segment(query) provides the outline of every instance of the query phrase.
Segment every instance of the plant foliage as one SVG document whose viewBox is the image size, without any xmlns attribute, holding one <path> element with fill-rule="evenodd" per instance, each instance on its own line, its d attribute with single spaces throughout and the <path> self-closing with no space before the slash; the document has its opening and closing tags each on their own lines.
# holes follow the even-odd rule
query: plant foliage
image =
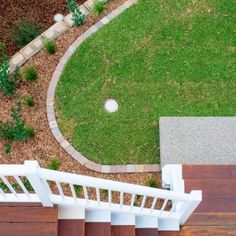
<svg viewBox="0 0 236 236">
<path fill-rule="evenodd" d="M 21 118 L 20 113 L 20 106 L 17 106 L 11 110 L 11 120 L 6 122 L 2 121 L 0 121 L 0 142 L 3 138 L 6 142 L 5 149 L 6 154 L 10 154 L 10 153 L 12 149 L 11 144 L 14 140 L 14 142 L 21 141 L 26 142 L 30 137 L 34 137 L 35 135 L 34 129 L 31 127 L 26 126 L 25 121 Z"/>
<path fill-rule="evenodd" d="M 80 25 L 84 24 L 85 20 L 85 15 L 81 12 L 79 7 L 76 3 L 76 0 L 67 0 L 68 8 L 69 10 L 72 14 L 72 19 L 74 23 L 76 26 L 80 26 Z"/>
<path fill-rule="evenodd" d="M 34 23 L 29 21 L 25 21 L 21 20 L 22 21 L 18 21 L 16 25 L 10 30 L 10 34 L 13 42 L 18 46 L 23 47 L 37 37 L 41 32 L 41 30 L 39 26 Z"/>
<path fill-rule="evenodd" d="M 24 71 L 23 75 L 23 79 L 25 79 L 27 81 L 33 81 L 37 79 L 38 73 L 35 67 L 27 67 Z"/>
<path fill-rule="evenodd" d="M 93 11 L 97 14 L 101 14 L 105 8 L 105 2 L 102 0 L 96 0 L 93 5 Z"/>
<path fill-rule="evenodd" d="M 55 41 L 51 40 L 46 40 L 44 43 L 44 47 L 48 54 L 55 54 L 57 49 Z"/>
<path fill-rule="evenodd" d="M 16 93 L 15 91 L 17 87 L 18 86 L 17 81 L 19 77 L 19 68 L 17 67 L 13 74 L 14 75 L 10 75 L 10 69 L 9 58 L 7 55 L 3 55 L 1 59 L 0 72 L 0 90 L 2 90 L 4 96 L 11 95 L 16 95 Z"/>
</svg>

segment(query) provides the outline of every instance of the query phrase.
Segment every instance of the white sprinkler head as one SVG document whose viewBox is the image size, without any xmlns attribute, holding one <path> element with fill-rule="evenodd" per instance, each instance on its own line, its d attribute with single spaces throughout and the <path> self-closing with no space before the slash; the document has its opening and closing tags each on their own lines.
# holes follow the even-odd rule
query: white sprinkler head
<svg viewBox="0 0 236 236">
<path fill-rule="evenodd" d="M 117 100 L 111 99 L 107 99 L 105 102 L 104 107 L 107 112 L 112 113 L 117 111 L 119 106 L 117 102 L 115 101 Z"/>
<path fill-rule="evenodd" d="M 64 17 L 61 13 L 56 13 L 58 14 L 55 14 L 53 18 L 55 22 L 57 22 L 62 21 Z"/>
</svg>

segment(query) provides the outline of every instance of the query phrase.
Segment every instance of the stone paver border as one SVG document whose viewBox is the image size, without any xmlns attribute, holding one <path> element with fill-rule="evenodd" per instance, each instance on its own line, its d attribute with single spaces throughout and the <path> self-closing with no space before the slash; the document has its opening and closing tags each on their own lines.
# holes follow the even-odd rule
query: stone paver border
<svg viewBox="0 0 236 236">
<path fill-rule="evenodd" d="M 47 116 L 50 128 L 52 133 L 63 149 L 71 156 L 81 164 L 86 167 L 90 169 L 98 172 L 107 173 L 122 173 L 145 172 L 160 172 L 160 164 L 146 164 L 136 165 L 132 164 L 128 165 L 103 165 L 97 164 L 90 160 L 85 157 L 79 152 L 65 139 L 58 126 L 55 115 L 54 106 L 54 102 L 55 90 L 61 74 L 63 72 L 64 66 L 67 61 L 75 51 L 77 47 L 90 36 L 103 26 L 123 12 L 125 10 L 137 2 L 137 0 L 129 0 L 123 4 L 115 10 L 103 18 L 78 37 L 67 50 L 61 59 L 55 70 L 50 83 L 47 95 L 47 100 L 46 104 Z M 91 0 L 89 0 L 85 5 L 89 3 L 91 4 Z M 88 12 L 90 10 L 88 6 Z"/>
</svg>

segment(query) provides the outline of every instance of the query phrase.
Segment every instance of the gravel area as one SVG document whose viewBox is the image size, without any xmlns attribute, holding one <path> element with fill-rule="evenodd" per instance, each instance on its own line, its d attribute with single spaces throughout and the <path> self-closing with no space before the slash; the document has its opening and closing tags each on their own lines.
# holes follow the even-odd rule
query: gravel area
<svg viewBox="0 0 236 236">
<path fill-rule="evenodd" d="M 46 95 L 50 80 L 57 64 L 66 50 L 75 39 L 83 32 L 96 22 L 98 19 L 103 17 L 118 6 L 122 4 L 125 0 L 114 0 L 108 3 L 106 8 L 102 15 L 98 16 L 90 16 L 85 24 L 81 27 L 77 28 L 75 27 L 70 29 L 56 40 L 58 50 L 55 55 L 49 55 L 43 51 L 41 51 L 28 62 L 25 66 L 33 65 L 37 68 L 39 73 L 37 81 L 32 83 L 21 81 L 20 86 L 17 92 L 20 96 L 29 95 L 33 97 L 35 101 L 35 106 L 31 108 L 26 106 L 22 106 L 22 115 L 28 125 L 32 125 L 36 131 L 36 137 L 30 140 L 26 143 L 14 143 L 12 147 L 13 149 L 12 153 L 8 156 L 4 153 L 4 142 L 0 142 L 0 163 L 23 163 L 24 160 L 33 159 L 38 161 L 42 167 L 47 165 L 53 158 L 58 157 L 61 162 L 60 170 L 93 176 L 112 179 L 125 182 L 143 184 L 145 185 L 150 177 L 155 178 L 160 187 L 160 173 L 144 173 L 122 174 L 103 174 L 95 172 L 85 168 L 74 160 L 64 151 L 53 137 L 50 131 L 46 115 Z M 0 119 L 5 120 L 9 118 L 11 107 L 15 105 L 17 99 L 12 97 L 3 97 L 0 94 Z"/>
</svg>

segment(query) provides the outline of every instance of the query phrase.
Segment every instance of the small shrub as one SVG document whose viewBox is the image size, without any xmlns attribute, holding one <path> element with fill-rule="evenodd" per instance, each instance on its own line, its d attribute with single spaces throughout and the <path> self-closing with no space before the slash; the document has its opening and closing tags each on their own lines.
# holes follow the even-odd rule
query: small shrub
<svg viewBox="0 0 236 236">
<path fill-rule="evenodd" d="M 101 193 L 104 197 L 108 197 L 109 193 L 109 191 L 105 189 L 103 189 L 102 188 Z"/>
<path fill-rule="evenodd" d="M 84 24 L 85 20 L 85 15 L 80 11 L 79 7 L 76 2 L 76 0 L 66 0 L 67 2 L 68 8 L 69 10 L 72 14 L 72 19 L 74 23 L 76 26 L 80 26 L 80 25 Z"/>
<path fill-rule="evenodd" d="M 47 168 L 51 170 L 58 170 L 60 166 L 60 164 L 61 164 L 59 159 L 56 157 L 55 157 L 48 163 Z"/>
<path fill-rule="evenodd" d="M 78 185 L 74 185 L 75 193 L 76 191 L 77 196 L 82 192 L 83 188 L 82 186 Z"/>
<path fill-rule="evenodd" d="M 10 32 L 11 37 L 13 42 L 18 46 L 23 47 L 34 39 L 39 35 L 40 35 L 41 31 L 40 27 L 34 23 L 29 21 L 18 21 L 14 28 L 11 29 Z"/>
<path fill-rule="evenodd" d="M 44 47 L 48 54 L 55 54 L 57 49 L 55 41 L 51 40 L 46 40 L 44 43 Z"/>
<path fill-rule="evenodd" d="M 12 148 L 11 144 L 14 140 L 15 142 L 20 141 L 26 142 L 29 138 L 31 138 L 35 136 L 35 132 L 33 128 L 26 125 L 24 121 L 20 116 L 20 107 L 18 106 L 14 108 L 13 107 L 11 114 L 12 120 L 7 122 L 1 121 L 0 122 L 0 141 L 4 138 L 6 142 L 5 146 L 5 150 L 6 154 L 10 154 Z"/>
<path fill-rule="evenodd" d="M 32 107 L 36 104 L 35 103 L 32 97 L 31 96 L 27 96 L 23 98 L 23 103 L 28 106 L 31 107 Z"/>
<path fill-rule="evenodd" d="M 28 179 L 24 179 L 23 183 L 26 189 L 30 192 L 34 191 L 34 190 Z"/>
<path fill-rule="evenodd" d="M 14 75 L 10 75 L 10 69 L 9 58 L 7 55 L 3 55 L 1 58 L 0 73 L 0 90 L 2 90 L 4 96 L 11 95 L 16 96 L 16 92 L 15 91 L 18 86 L 18 85 L 17 81 L 19 77 L 19 68 L 17 67 L 13 74 Z"/>
<path fill-rule="evenodd" d="M 28 137 L 33 138 L 35 137 L 35 129 L 33 127 L 29 126 L 26 127 L 26 132 Z"/>
<path fill-rule="evenodd" d="M 147 186 L 154 188 L 157 188 L 158 187 L 157 182 L 155 178 L 149 178 L 147 181 Z"/>
<path fill-rule="evenodd" d="M 96 0 L 93 5 L 93 11 L 97 14 L 101 14 L 105 8 L 105 2 L 102 0 Z"/>
<path fill-rule="evenodd" d="M 38 74 L 36 68 L 32 67 L 28 67 L 24 70 L 23 75 L 23 79 L 25 79 L 27 81 L 35 81 L 37 78 Z"/>
</svg>

